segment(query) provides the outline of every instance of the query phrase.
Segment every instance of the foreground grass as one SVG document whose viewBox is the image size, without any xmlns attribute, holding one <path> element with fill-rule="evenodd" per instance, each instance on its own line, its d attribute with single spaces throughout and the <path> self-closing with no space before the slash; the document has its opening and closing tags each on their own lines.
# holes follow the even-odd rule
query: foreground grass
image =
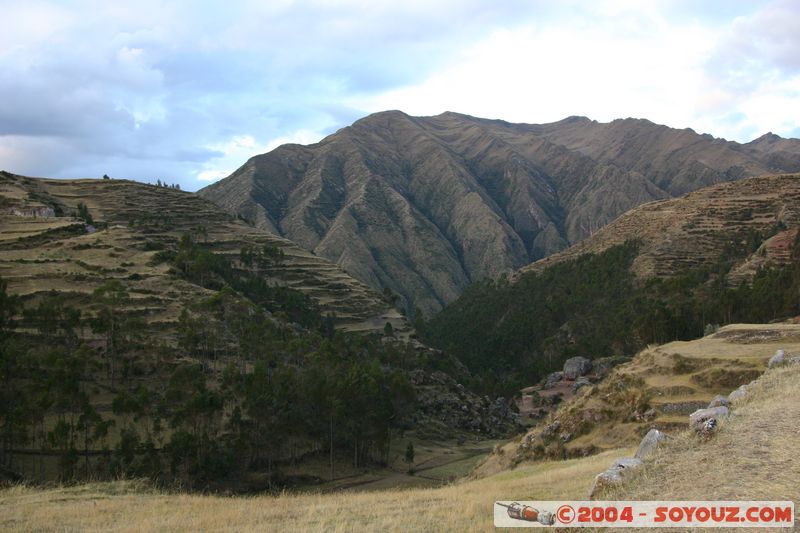
<svg viewBox="0 0 800 533">
<path fill-rule="evenodd" d="M 493 529 L 493 501 L 501 499 L 584 499 L 592 478 L 623 452 L 617 450 L 586 458 L 526 466 L 483 479 L 467 481 L 439 488 L 327 494 L 288 494 L 279 496 L 227 497 L 158 493 L 129 482 L 87 484 L 79 487 L 42 490 L 25 487 L 16 487 L 0 491 L 0 529 L 14 531 L 144 531 L 195 531 L 200 530 L 235 531 L 488 531 Z"/>
<path fill-rule="evenodd" d="M 621 488 L 610 495 L 610 499 L 639 500 L 781 500 L 794 501 L 796 509 L 800 509 L 800 458 L 797 451 L 800 415 L 800 365 L 786 368 L 768 371 L 741 401 L 735 403 L 731 417 L 721 425 L 718 434 L 708 442 L 701 442 L 689 431 L 679 434 L 647 463 L 644 469 Z M 796 517 L 795 530 L 800 529 L 800 522 Z"/>
<path fill-rule="evenodd" d="M 677 436 L 647 464 L 647 468 L 615 495 L 620 498 L 638 500 L 658 499 L 791 500 L 800 505 L 800 459 L 797 452 L 800 415 L 800 365 L 787 368 L 768 371 L 740 402 L 735 403 L 731 417 L 722 424 L 717 435 L 708 442 L 701 442 L 688 431 Z"/>
</svg>

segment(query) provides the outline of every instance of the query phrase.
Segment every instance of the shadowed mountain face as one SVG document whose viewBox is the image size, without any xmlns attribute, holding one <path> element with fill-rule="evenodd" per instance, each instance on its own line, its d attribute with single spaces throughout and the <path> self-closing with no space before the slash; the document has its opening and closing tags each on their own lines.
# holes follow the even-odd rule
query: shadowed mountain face
<svg viewBox="0 0 800 533">
<path fill-rule="evenodd" d="M 251 159 L 229 177 L 200 191 L 202 196 L 340 265 L 348 273 L 375 288 L 390 287 L 408 308 L 418 307 L 428 315 L 455 299 L 470 282 L 506 274 L 576 243 L 628 210 L 649 201 L 668 198 L 712 184 L 760 174 L 800 170 L 800 141 L 783 139 L 770 134 L 744 145 L 685 130 L 672 129 L 643 120 L 626 119 L 604 124 L 577 116 L 547 125 L 512 124 L 451 113 L 421 118 L 393 111 L 371 115 L 311 146 L 287 145 Z"/>
</svg>

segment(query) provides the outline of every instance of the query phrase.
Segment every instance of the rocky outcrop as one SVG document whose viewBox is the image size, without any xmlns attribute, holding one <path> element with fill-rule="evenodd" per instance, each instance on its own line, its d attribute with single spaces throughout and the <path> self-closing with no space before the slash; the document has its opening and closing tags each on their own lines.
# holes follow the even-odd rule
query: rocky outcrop
<svg viewBox="0 0 800 533">
<path fill-rule="evenodd" d="M 724 407 L 729 408 L 730 406 L 730 402 L 729 398 L 721 395 L 716 395 L 709 404 L 708 408 Z"/>
<path fill-rule="evenodd" d="M 416 390 L 417 400 L 421 419 L 416 421 L 423 426 L 430 427 L 439 426 L 445 431 L 461 430 L 491 438 L 506 436 L 521 429 L 519 416 L 506 399 L 499 397 L 492 399 L 487 396 L 478 396 L 468 390 L 449 375 L 438 371 L 430 373 L 420 370 L 415 370 L 409 375 Z"/>
<path fill-rule="evenodd" d="M 566 360 L 563 369 L 563 378 L 570 380 L 576 380 L 578 377 L 585 376 L 592 370 L 592 361 L 584 357 L 577 356 Z"/>
<path fill-rule="evenodd" d="M 768 361 L 768 368 L 772 368 L 783 365 L 787 362 L 786 352 L 780 348 Z"/>
<path fill-rule="evenodd" d="M 416 306 L 429 315 L 455 299 L 470 282 L 502 275 L 556 252 L 592 234 L 624 212 L 643 203 L 672 197 L 712 184 L 775 171 L 792 171 L 800 156 L 788 151 L 779 159 L 760 150 L 640 120 L 628 119 L 602 124 L 579 116 L 546 125 L 513 124 L 447 112 L 436 117 L 411 117 L 397 110 L 370 115 L 311 146 L 285 145 L 249 160 L 229 177 L 200 191 L 201 195 L 253 222 L 257 227 L 284 236 L 343 267 L 349 274 L 377 289 L 390 288 L 410 311 Z"/>
</svg>

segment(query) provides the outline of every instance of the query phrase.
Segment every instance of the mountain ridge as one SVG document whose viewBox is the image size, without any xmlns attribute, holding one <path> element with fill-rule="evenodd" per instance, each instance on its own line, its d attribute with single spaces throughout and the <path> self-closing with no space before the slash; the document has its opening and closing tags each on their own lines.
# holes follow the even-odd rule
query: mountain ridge
<svg viewBox="0 0 800 533">
<path fill-rule="evenodd" d="M 548 124 L 518 124 L 449 112 L 430 117 L 413 117 L 400 111 L 386 111 L 367 116 L 312 145 L 286 145 L 252 158 L 230 176 L 198 192 L 230 212 L 243 215 L 260 227 L 279 234 L 334 262 L 356 278 L 376 289 L 390 288 L 409 311 L 416 307 L 431 315 L 456 298 L 469 283 L 506 274 L 578 242 L 628 210 L 646 202 L 678 196 L 701 187 L 750 176 L 800 170 L 800 140 L 765 138 L 746 145 L 659 125 L 643 119 L 620 119 L 604 124 L 579 116 Z"/>
</svg>

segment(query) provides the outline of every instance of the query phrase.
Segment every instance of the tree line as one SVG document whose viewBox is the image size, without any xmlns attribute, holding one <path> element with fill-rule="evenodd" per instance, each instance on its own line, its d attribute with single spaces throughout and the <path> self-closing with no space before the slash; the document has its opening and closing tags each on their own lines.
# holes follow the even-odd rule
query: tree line
<svg viewBox="0 0 800 533">
<path fill-rule="evenodd" d="M 540 273 L 526 273 L 515 284 L 504 280 L 475 283 L 458 300 L 427 322 L 418 322 L 417 326 L 425 341 L 460 358 L 474 375 L 473 387 L 496 393 L 513 394 L 520 387 L 537 381 L 550 372 L 560 369 L 566 359 L 578 355 L 592 357 L 634 354 L 648 344 L 699 338 L 716 325 L 739 322 L 764 322 L 800 314 L 800 242 L 795 241 L 792 263 L 759 269 L 752 282 L 730 287 L 727 276 L 734 264 L 756 250 L 763 241 L 781 228 L 762 234 L 751 231 L 732 240 L 714 264 L 676 272 L 669 277 L 639 281 L 629 270 L 641 244 L 635 241 L 612 247 L 600 254 L 588 254 L 553 266 Z"/>
</svg>

